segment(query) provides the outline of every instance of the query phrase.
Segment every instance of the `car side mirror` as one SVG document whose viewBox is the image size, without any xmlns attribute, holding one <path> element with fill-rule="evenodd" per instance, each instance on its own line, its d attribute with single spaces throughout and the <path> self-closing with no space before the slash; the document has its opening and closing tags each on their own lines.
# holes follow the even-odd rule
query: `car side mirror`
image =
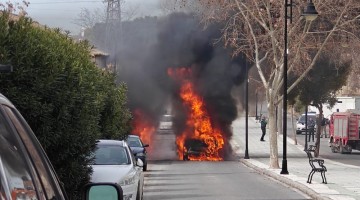
<svg viewBox="0 0 360 200">
<path fill-rule="evenodd" d="M 143 147 L 149 147 L 149 144 L 144 144 Z"/>
<path fill-rule="evenodd" d="M 123 200 L 123 191 L 121 187 L 121 186 L 115 183 L 109 183 L 103 182 L 105 183 L 90 183 L 85 185 L 82 192 L 83 200 Z"/>
<path fill-rule="evenodd" d="M 142 167 L 144 166 L 142 165 L 144 165 L 142 160 L 139 158 L 137 158 L 136 163 L 137 166 Z"/>
</svg>

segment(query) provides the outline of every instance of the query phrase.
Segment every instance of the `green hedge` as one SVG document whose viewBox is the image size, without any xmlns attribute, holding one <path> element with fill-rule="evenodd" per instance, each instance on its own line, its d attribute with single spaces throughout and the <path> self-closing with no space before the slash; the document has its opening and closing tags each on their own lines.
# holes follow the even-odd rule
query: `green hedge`
<svg viewBox="0 0 360 200">
<path fill-rule="evenodd" d="M 32 128 L 43 146 L 61 180 L 64 184 L 70 199 L 78 199 L 77 193 L 80 187 L 89 181 L 91 170 L 88 166 L 92 160 L 88 157 L 95 147 L 96 139 L 103 138 L 112 138 L 119 139 L 124 138 L 130 128 L 131 115 L 126 106 L 126 84 L 115 85 L 115 76 L 98 68 L 90 61 L 90 46 L 86 42 L 76 43 L 61 31 L 32 25 L 31 19 L 21 18 L 16 21 L 11 21 L 6 13 L 0 16 L 0 63 L 13 65 L 15 72 L 8 74 L 0 74 L 0 92 L 7 96 L 21 112 Z"/>
</svg>

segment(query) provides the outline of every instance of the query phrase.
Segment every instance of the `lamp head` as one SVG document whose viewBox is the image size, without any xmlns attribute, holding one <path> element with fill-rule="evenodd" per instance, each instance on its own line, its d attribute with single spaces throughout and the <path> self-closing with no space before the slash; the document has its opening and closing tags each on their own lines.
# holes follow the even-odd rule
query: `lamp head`
<svg viewBox="0 0 360 200">
<path fill-rule="evenodd" d="M 318 15 L 318 11 L 317 13 L 314 3 L 310 0 L 310 1 L 307 6 L 305 10 L 302 15 L 303 16 L 305 17 L 306 21 L 312 21 L 316 19 Z"/>
</svg>

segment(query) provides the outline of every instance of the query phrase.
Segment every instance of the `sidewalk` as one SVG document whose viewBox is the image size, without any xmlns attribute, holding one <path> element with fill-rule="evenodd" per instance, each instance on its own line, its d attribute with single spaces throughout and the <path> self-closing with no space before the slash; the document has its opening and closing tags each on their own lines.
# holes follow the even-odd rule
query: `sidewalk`
<svg viewBox="0 0 360 200">
<path fill-rule="evenodd" d="M 280 173 L 281 169 L 270 169 L 269 166 L 269 134 L 268 129 L 265 138 L 265 142 L 260 142 L 261 133 L 260 124 L 255 121 L 254 117 L 248 117 L 248 151 L 250 159 L 244 159 L 245 145 L 245 117 L 240 117 L 239 119 L 233 122 L 233 137 L 230 142 L 236 155 L 240 158 L 240 162 L 253 169 L 261 173 L 271 177 L 299 190 L 314 199 L 323 200 L 360 200 L 360 167 L 350 165 L 346 165 L 341 163 L 325 159 L 325 165 L 327 169 L 326 176 L 328 184 L 323 184 L 320 173 L 316 172 L 313 177 L 311 184 L 306 183 L 308 175 L 311 170 L 306 153 L 303 151 L 304 147 L 300 145 L 294 145 L 294 141 L 288 137 L 287 142 L 287 155 L 288 175 L 281 175 Z M 282 154 L 283 140 L 282 135 L 278 135 L 279 166 L 281 166 L 283 156 Z"/>
</svg>

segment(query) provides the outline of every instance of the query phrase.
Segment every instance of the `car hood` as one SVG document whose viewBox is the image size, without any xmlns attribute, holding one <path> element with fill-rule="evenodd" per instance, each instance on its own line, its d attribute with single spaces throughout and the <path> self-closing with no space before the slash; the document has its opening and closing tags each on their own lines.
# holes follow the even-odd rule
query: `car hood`
<svg viewBox="0 0 360 200">
<path fill-rule="evenodd" d="M 118 183 L 128 174 L 133 170 L 132 165 L 92 165 L 93 171 L 93 173 L 91 177 L 91 182 L 109 182 Z"/>
<path fill-rule="evenodd" d="M 140 152 L 144 152 L 144 148 L 142 147 L 130 147 L 130 148 L 134 155 L 135 154 L 140 153 Z"/>
</svg>

